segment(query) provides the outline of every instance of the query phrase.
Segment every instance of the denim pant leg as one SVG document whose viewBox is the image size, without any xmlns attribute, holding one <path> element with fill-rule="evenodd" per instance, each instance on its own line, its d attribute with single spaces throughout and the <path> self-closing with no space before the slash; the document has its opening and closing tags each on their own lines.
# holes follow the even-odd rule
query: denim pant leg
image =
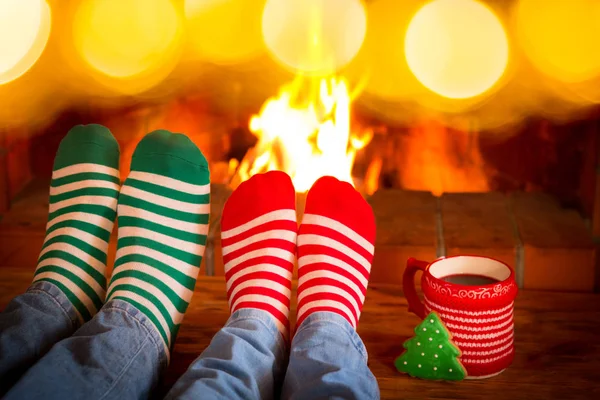
<svg viewBox="0 0 600 400">
<path fill-rule="evenodd" d="M 29 367 L 50 350 L 55 343 L 71 335 L 80 325 L 75 311 L 65 295 L 54 285 L 48 282 L 36 282 L 30 286 L 26 292 L 14 298 L 0 314 L 0 396 L 8 390 Z"/>
<path fill-rule="evenodd" d="M 241 309 L 234 313 L 223 328 L 215 335 L 210 344 L 175 384 L 166 397 L 170 399 L 277 399 L 287 360 L 286 353 L 287 345 L 269 314 L 264 311 L 256 309 Z"/>
<path fill-rule="evenodd" d="M 293 338 L 290 355 L 290 359 L 282 391 L 282 399 L 379 399 L 380 395 L 377 381 L 367 365 L 367 352 L 359 336 L 347 321 L 342 317 L 334 313 L 326 312 L 316 312 L 304 320 Z"/>
<path fill-rule="evenodd" d="M 54 345 L 50 351 L 28 370 L 6 395 L 6 399 L 115 399 L 148 398 L 152 389 L 158 382 L 161 371 L 167 366 L 168 358 L 161 337 L 148 319 L 138 310 L 127 302 L 116 299 L 105 304 L 99 312 L 72 335 Z"/>
</svg>

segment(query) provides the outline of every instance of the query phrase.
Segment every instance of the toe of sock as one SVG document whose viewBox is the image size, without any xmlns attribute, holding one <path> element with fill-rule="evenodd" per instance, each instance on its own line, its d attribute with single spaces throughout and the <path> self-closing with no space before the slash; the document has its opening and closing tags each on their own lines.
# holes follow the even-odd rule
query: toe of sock
<svg viewBox="0 0 600 400">
<path fill-rule="evenodd" d="M 71 165 L 83 163 L 95 163 L 118 169 L 120 152 L 118 143 L 108 128 L 97 124 L 91 124 L 89 125 L 78 125 L 72 128 L 63 139 L 60 144 L 55 160 L 54 167 L 55 170 Z"/>
<path fill-rule="evenodd" d="M 201 167 L 208 167 L 207 160 L 195 144 L 186 135 L 179 133 L 175 133 L 165 130 L 156 130 L 146 135 L 139 143 L 133 155 L 135 157 L 157 155 L 165 155 L 179 159 Z"/>
<path fill-rule="evenodd" d="M 131 170 L 154 173 L 193 184 L 202 185 L 208 184 L 210 179 L 207 159 L 198 148 L 186 135 L 178 133 L 172 133 L 166 130 L 156 130 L 146 135 L 137 146 L 132 157 Z"/>
<path fill-rule="evenodd" d="M 252 176 L 250 179 L 244 182 L 234 191 L 225 204 L 221 223 L 224 229 L 242 224 L 272 211 L 284 209 L 290 209 L 295 210 L 295 190 L 290 177 L 285 173 L 281 171 L 269 171 L 269 172 Z"/>
<path fill-rule="evenodd" d="M 307 194 L 305 214 L 315 214 L 325 216 L 338 221 L 350 228 L 373 244 L 375 240 L 376 229 L 374 215 L 371 207 L 361 195 L 350 183 L 340 181 L 332 176 L 326 176 L 317 180 Z"/>
</svg>

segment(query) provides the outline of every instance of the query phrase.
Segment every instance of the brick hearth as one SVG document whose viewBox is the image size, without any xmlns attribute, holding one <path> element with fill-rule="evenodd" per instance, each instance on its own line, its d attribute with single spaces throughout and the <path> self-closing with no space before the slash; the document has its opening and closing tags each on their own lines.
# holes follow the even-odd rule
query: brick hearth
<svg viewBox="0 0 600 400">
<path fill-rule="evenodd" d="M 577 291 L 590 291 L 594 290 L 595 248 L 590 231 L 581 217 L 574 211 L 562 209 L 552 197 L 543 194 L 517 193 L 506 195 L 499 193 L 468 193 L 446 194 L 438 198 L 426 192 L 395 190 L 380 190 L 368 199 L 377 218 L 376 252 L 372 272 L 372 282 L 401 284 L 406 258 L 413 257 L 428 260 L 444 255 L 467 254 L 487 255 L 504 261 L 515 268 L 520 288 Z M 47 209 L 47 182 L 39 180 L 34 182 L 14 200 L 11 209 L 0 222 L 0 266 L 20 267 L 33 270 L 43 240 Z M 222 185 L 212 185 L 211 225 L 207 249 L 201 272 L 210 275 L 223 275 L 220 247 L 220 217 L 223 206 L 231 190 Z M 110 254 L 113 258 L 117 235 L 112 235 Z M 298 209 L 303 210 L 304 195 L 298 195 Z"/>
<path fill-rule="evenodd" d="M 600 274 L 595 272 L 595 247 L 589 227 L 577 212 L 563 209 L 554 198 L 540 193 L 518 192 L 508 195 L 499 192 L 446 194 L 437 198 L 427 192 L 384 189 L 368 197 L 377 218 L 377 241 L 372 277 L 373 282 L 400 283 L 407 257 L 431 260 L 440 256 L 470 253 L 491 256 L 506 262 L 515 268 L 519 285 L 523 288 L 586 291 L 600 286 Z M 121 173 L 125 176 L 133 149 L 144 133 L 162 127 L 187 133 L 203 151 L 211 164 L 214 182 L 225 182 L 228 172 L 219 174 L 219 165 L 226 167 L 229 158 L 244 154 L 249 144 L 230 132 L 236 132 L 228 115 L 215 113 L 203 99 L 192 97 L 158 106 L 98 111 L 65 113 L 41 131 L 0 130 L 0 216 L 11 206 L 0 222 L 0 266 L 15 266 L 33 269 L 43 239 L 47 207 L 47 180 L 50 176 L 53 156 L 68 127 L 81 123 L 97 122 L 109 127 L 121 144 Z M 488 163 L 491 186 L 505 192 L 519 188 L 554 194 L 563 202 L 579 207 L 585 216 L 596 216 L 595 223 L 600 227 L 600 195 L 593 196 L 600 186 L 596 183 L 597 121 L 552 128 L 553 135 L 541 135 L 544 130 L 534 123 L 530 124 L 509 144 L 495 145 L 479 143 Z M 383 187 L 408 187 L 397 182 L 407 148 L 396 143 L 406 138 L 405 129 L 391 129 L 375 138 L 382 142 L 371 147 L 357 165 L 364 169 L 375 154 L 388 154 L 379 184 Z M 219 223 L 221 210 L 230 192 L 225 185 L 214 184 L 213 188 L 210 236 L 203 267 L 209 275 L 223 275 L 219 241 Z M 553 139 L 537 157 L 531 157 L 528 149 L 540 147 L 548 137 Z M 298 195 L 298 208 L 303 209 L 303 196 Z M 242 147 L 233 149 L 228 145 L 229 141 Z M 113 250 L 117 239 L 113 236 L 110 245 Z M 36 177 L 26 190 L 21 189 Z M 512 181 L 509 186 L 498 181 Z"/>
<path fill-rule="evenodd" d="M 380 190 L 368 199 L 372 206 L 377 219 L 377 236 L 375 256 L 372 273 L 372 282 L 401 283 L 407 257 L 413 257 L 428 260 L 444 255 L 467 254 L 487 255 L 504 261 L 515 268 L 519 286 L 530 289 L 592 291 L 594 287 L 595 249 L 589 230 L 577 212 L 562 209 L 552 197 L 541 194 L 519 193 L 508 195 L 497 193 L 456 193 L 435 197 L 428 193 L 397 190 Z M 11 209 L 0 222 L 0 265 L 33 269 L 43 240 L 47 208 L 47 182 L 35 181 L 13 203 Z M 211 225 L 208 246 L 202 269 L 208 275 L 223 275 L 220 248 L 220 214 L 230 190 L 222 185 L 213 185 Z M 298 195 L 298 209 L 303 210 L 303 195 Z M 113 234 L 111 248 L 115 248 L 116 238 Z"/>
<path fill-rule="evenodd" d="M 406 261 L 409 257 L 431 260 L 437 257 L 464 254 L 486 255 L 504 261 L 515 268 L 519 287 L 533 289 L 589 291 L 594 290 L 595 260 L 595 247 L 589 230 L 580 216 L 574 211 L 562 209 L 551 196 L 532 193 L 516 193 L 509 195 L 498 193 L 464 193 L 446 194 L 438 198 L 426 192 L 395 190 L 380 190 L 368 199 L 373 208 L 377 221 L 377 236 L 372 278 L 373 282 L 392 283 L 401 283 Z M 219 220 L 221 209 L 230 191 L 219 185 L 214 185 L 210 235 L 209 240 L 209 255 L 206 259 L 207 274 L 223 275 L 223 266 L 221 261 Z M 303 195 L 298 195 L 298 209 L 303 207 Z"/>
</svg>

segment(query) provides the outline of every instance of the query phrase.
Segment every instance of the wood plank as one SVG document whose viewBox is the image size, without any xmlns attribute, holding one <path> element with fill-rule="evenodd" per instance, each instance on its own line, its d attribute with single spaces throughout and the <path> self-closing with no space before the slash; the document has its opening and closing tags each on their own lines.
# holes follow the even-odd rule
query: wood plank
<svg viewBox="0 0 600 400">
<path fill-rule="evenodd" d="M 407 304 L 399 286 L 373 283 L 369 288 L 358 331 L 369 353 L 369 366 L 378 380 L 382 399 L 413 398 L 464 399 L 481 399 L 527 398 L 531 400 L 554 398 L 585 399 L 594 398 L 599 394 L 600 366 L 600 295 L 583 293 L 557 293 L 522 290 L 517 298 L 515 313 L 516 355 L 512 366 L 499 376 L 485 380 L 470 380 L 453 383 L 418 380 L 398 373 L 393 366 L 394 359 L 403 351 L 402 342 L 413 335 L 413 329 L 421 321 L 407 310 Z M 228 312 L 224 279 L 220 277 L 201 277 L 197 283 L 194 296 L 181 327 L 171 359 L 171 363 L 157 392 L 158 397 L 164 395 L 178 378 L 209 344 L 213 336 L 228 321 Z M 30 283 L 32 271 L 26 271 L 19 267 L 0 266 L 0 311 L 15 296 L 22 292 Z"/>
<path fill-rule="evenodd" d="M 553 197 L 539 193 L 513 193 L 512 201 L 521 239 L 524 244 L 524 287 L 534 289 L 589 291 L 594 290 L 595 266 L 595 248 L 590 231 L 579 214 L 573 210 L 563 209 Z"/>
<path fill-rule="evenodd" d="M 15 199 L 10 210 L 0 221 L 0 265 L 10 265 L 21 266 L 25 269 L 34 271 L 37 259 L 43 243 L 48 210 L 49 182 L 43 179 L 32 181 Z"/>
<path fill-rule="evenodd" d="M 25 269 L 35 268 L 38 256 L 44 240 L 48 209 L 49 183 L 46 179 L 33 180 L 14 200 L 11 209 L 0 221 L 0 265 L 10 265 L 21 266 Z"/>
<path fill-rule="evenodd" d="M 14 198 L 33 178 L 31 168 L 30 156 L 31 140 L 27 131 L 23 129 L 16 129 L 9 131 L 0 131 L 0 213 L 5 213 L 10 207 L 11 202 Z"/>
<path fill-rule="evenodd" d="M 44 233 L 28 236 L 18 236 L 12 237 L 4 235 L 0 235 L 0 265 L 9 265 L 20 266 L 25 269 L 33 268 L 31 273 L 37 264 L 37 260 L 44 240 Z"/>
<path fill-rule="evenodd" d="M 232 191 L 227 185 L 221 184 L 211 184 L 211 212 L 209 226 L 209 234 L 207 238 L 207 246 L 203 264 L 206 264 L 206 273 L 211 276 L 224 276 L 224 271 L 221 248 L 221 228 L 220 224 L 223 208 Z"/>
<path fill-rule="evenodd" d="M 402 275 L 405 269 L 407 259 L 411 257 L 424 260 L 432 260 L 436 258 L 437 241 L 436 220 L 436 199 L 431 193 L 425 192 L 397 190 L 379 190 L 369 200 L 376 218 L 377 229 L 374 258 L 371 273 L 371 282 L 376 282 L 402 284 Z"/>
<path fill-rule="evenodd" d="M 11 207 L 10 212 L 6 213 L 0 222 L 0 234 L 5 233 L 18 236 L 20 235 L 27 236 L 31 234 L 39 233 L 43 234 L 46 225 L 48 214 L 49 186 L 49 180 L 43 179 L 35 179 L 14 199 Z"/>
<path fill-rule="evenodd" d="M 18 194 L 32 181 L 33 177 L 31 166 L 31 154 L 30 150 L 31 146 L 31 139 L 27 137 L 21 137 L 16 139 L 8 149 L 7 157 L 9 192 L 9 198 L 12 199 Z"/>
<path fill-rule="evenodd" d="M 8 170 L 6 150 L 0 147 L 0 217 L 9 210 L 10 203 L 9 192 Z"/>
<path fill-rule="evenodd" d="M 503 261 L 515 269 L 516 243 L 514 229 L 509 211 L 509 203 L 503 194 L 495 192 L 488 193 L 453 193 L 445 194 L 440 198 L 443 227 L 443 233 L 447 256 L 463 254 L 470 254 L 487 256 Z"/>
</svg>

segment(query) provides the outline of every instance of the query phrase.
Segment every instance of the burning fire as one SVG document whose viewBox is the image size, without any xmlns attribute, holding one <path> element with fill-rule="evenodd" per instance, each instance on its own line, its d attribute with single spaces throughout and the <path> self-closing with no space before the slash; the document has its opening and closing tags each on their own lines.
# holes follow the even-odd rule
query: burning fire
<svg viewBox="0 0 600 400">
<path fill-rule="evenodd" d="M 237 168 L 237 176 L 232 183 L 235 184 L 248 179 L 255 174 L 272 170 L 282 170 L 290 175 L 297 192 L 306 192 L 319 177 L 329 175 L 353 184 L 352 169 L 357 151 L 365 147 L 372 138 L 372 131 L 366 130 L 356 132 L 351 129 L 350 109 L 352 98 L 346 81 L 342 78 L 332 76 L 327 78 L 313 79 L 298 76 L 294 81 L 282 87 L 278 95 L 266 101 L 259 114 L 252 117 L 249 126 L 251 132 L 258 138 L 258 142 L 246 155 Z"/>
</svg>

